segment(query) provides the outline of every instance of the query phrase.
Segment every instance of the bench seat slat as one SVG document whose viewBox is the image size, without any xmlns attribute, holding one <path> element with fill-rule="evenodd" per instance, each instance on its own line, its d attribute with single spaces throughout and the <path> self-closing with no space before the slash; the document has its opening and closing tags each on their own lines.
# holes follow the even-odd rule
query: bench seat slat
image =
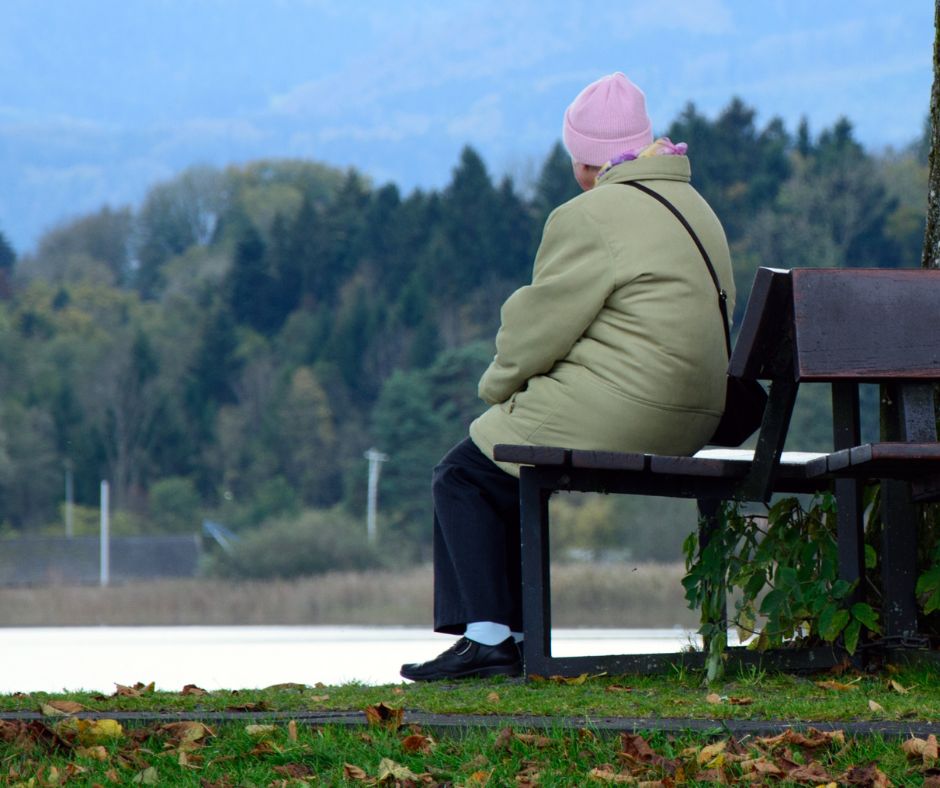
<svg viewBox="0 0 940 788">
<path fill-rule="evenodd" d="M 554 447 L 523 445 L 498 444 L 494 448 L 494 458 L 498 461 L 531 465 L 560 466 L 569 465 L 571 461 L 571 450 L 559 447 Z"/>
</svg>

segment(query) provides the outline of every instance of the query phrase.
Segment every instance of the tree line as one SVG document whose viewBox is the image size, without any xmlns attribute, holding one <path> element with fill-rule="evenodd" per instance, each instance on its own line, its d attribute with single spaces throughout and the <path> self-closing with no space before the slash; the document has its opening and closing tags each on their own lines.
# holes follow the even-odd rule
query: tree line
<svg viewBox="0 0 940 788">
<path fill-rule="evenodd" d="M 568 156 L 556 143 L 531 185 L 493 179 L 478 152 L 465 147 L 445 188 L 403 195 L 394 184 L 374 185 L 364 173 L 301 160 L 266 160 L 227 168 L 195 167 L 151 189 L 139 208 L 107 206 L 51 229 L 33 251 L 18 257 L 0 232 L 0 524 L 9 533 L 38 533 L 60 529 L 64 472 L 71 470 L 77 503 L 93 510 L 101 478 L 111 481 L 116 529 L 131 532 L 193 531 L 209 515 L 257 541 L 267 528 L 283 535 L 286 522 L 335 522 L 335 532 L 359 529 L 365 500 L 365 450 L 373 445 L 388 455 L 380 486 L 383 553 L 410 558 L 428 556 L 430 547 L 428 479 L 431 466 L 484 407 L 476 398 L 476 380 L 492 355 L 501 301 L 528 278 L 544 221 L 551 209 L 577 193 Z M 754 110 L 737 98 L 712 119 L 689 104 L 665 131 L 673 140 L 689 142 L 694 182 L 725 224 L 733 254 L 741 310 L 755 266 L 917 266 L 923 241 L 927 168 L 926 131 L 902 151 L 868 152 L 857 142 L 847 119 L 814 135 L 805 122 L 791 133 L 778 118 L 759 126 Z"/>
</svg>

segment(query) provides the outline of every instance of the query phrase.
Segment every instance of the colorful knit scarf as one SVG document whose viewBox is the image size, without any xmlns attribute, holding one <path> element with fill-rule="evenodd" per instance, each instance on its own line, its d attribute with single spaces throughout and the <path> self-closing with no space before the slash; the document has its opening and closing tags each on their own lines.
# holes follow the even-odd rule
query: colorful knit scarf
<svg viewBox="0 0 940 788">
<path fill-rule="evenodd" d="M 615 157 L 604 165 L 599 171 L 595 179 L 595 183 L 614 167 L 624 162 L 646 157 L 677 155 L 686 155 L 688 147 L 685 142 L 674 143 L 667 137 L 660 137 L 652 143 L 644 147 L 627 151 Z"/>
</svg>

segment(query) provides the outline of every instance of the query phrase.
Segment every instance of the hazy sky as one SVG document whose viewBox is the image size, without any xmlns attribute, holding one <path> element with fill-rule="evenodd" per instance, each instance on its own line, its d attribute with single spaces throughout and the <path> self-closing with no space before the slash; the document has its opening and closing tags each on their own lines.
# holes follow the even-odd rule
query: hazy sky
<svg viewBox="0 0 940 788">
<path fill-rule="evenodd" d="M 303 157 L 361 169 L 377 182 L 394 181 L 404 190 L 445 185 L 464 143 L 478 148 L 494 176 L 509 172 L 522 182 L 531 176 L 558 137 L 563 109 L 585 84 L 608 72 L 623 70 L 645 90 L 655 129 L 662 131 L 689 101 L 711 117 L 736 94 L 758 110 L 759 125 L 779 114 L 792 131 L 804 114 L 815 133 L 845 114 L 854 124 L 858 138 L 870 149 L 906 144 L 919 134 L 929 106 L 934 5 L 926 0 L 666 0 L 406 0 L 0 0 L 0 228 L 20 252 L 29 250 L 44 229 L 105 204 L 138 204 L 149 187 L 193 164 L 227 165 L 264 157 Z"/>
</svg>

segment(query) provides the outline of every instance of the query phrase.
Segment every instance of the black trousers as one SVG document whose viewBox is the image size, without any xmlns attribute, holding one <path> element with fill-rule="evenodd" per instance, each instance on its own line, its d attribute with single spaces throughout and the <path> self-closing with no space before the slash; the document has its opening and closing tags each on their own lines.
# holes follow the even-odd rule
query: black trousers
<svg viewBox="0 0 940 788">
<path fill-rule="evenodd" d="M 434 511 L 434 630 L 442 633 L 463 634 L 466 623 L 473 621 L 491 621 L 508 625 L 514 631 L 522 631 L 519 489 L 519 480 L 502 470 L 467 438 L 450 450 L 434 469 L 432 484 Z"/>
</svg>

